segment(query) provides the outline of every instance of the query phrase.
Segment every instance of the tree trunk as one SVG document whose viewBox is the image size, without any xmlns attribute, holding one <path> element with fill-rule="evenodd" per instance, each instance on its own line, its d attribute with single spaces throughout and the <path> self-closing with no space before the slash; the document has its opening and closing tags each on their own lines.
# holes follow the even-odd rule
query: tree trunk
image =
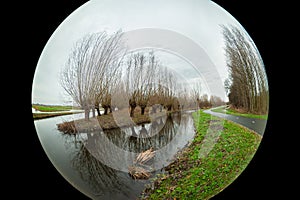
<svg viewBox="0 0 300 200">
<path fill-rule="evenodd" d="M 152 111 L 150 112 L 155 113 L 156 113 L 157 109 L 157 105 L 153 105 L 152 107 Z"/>
<path fill-rule="evenodd" d="M 144 115 L 146 106 L 141 106 L 141 115 Z"/>
<path fill-rule="evenodd" d="M 136 107 L 137 106 L 130 106 L 130 117 L 134 117 L 134 111 Z"/>
<path fill-rule="evenodd" d="M 134 111 L 137 105 L 135 100 L 130 99 L 129 101 L 130 109 L 130 117 L 134 117 Z"/>
<path fill-rule="evenodd" d="M 89 118 L 89 114 L 90 110 L 87 106 L 85 109 L 84 107 L 85 115 L 85 120 L 87 120 L 88 122 Z"/>
<path fill-rule="evenodd" d="M 97 114 L 98 116 L 102 116 L 101 115 L 99 107 L 96 108 Z"/>
<path fill-rule="evenodd" d="M 161 104 L 159 110 L 160 108 L 160 112 L 162 112 L 163 106 Z"/>
<path fill-rule="evenodd" d="M 92 107 L 92 117 L 95 118 L 96 116 L 96 114 L 95 107 Z"/>
<path fill-rule="evenodd" d="M 108 113 L 108 106 L 106 106 L 102 107 L 104 108 L 104 115 L 107 115 Z"/>
<path fill-rule="evenodd" d="M 168 111 L 171 111 L 172 107 L 172 105 L 168 105 L 167 108 Z"/>
</svg>

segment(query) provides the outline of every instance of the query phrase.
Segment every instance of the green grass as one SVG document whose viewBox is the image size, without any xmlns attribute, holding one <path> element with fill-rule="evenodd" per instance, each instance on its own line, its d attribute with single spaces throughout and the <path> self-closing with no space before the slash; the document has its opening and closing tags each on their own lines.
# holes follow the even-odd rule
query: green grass
<svg viewBox="0 0 300 200">
<path fill-rule="evenodd" d="M 249 163 L 256 151 L 261 141 L 261 136 L 235 123 L 212 116 L 201 111 L 200 118 L 195 112 L 193 116 L 197 132 L 191 145 L 185 149 L 177 156 L 176 160 L 165 169 L 168 173 L 155 178 L 151 185 L 155 188 L 147 187 L 140 197 L 143 199 L 202 199 L 208 199 L 217 194 L 234 181 L 242 172 Z M 214 147 L 210 145 L 215 144 Z"/>
<path fill-rule="evenodd" d="M 59 106 L 43 105 L 32 105 L 33 108 L 39 111 L 44 112 L 51 112 L 64 111 L 68 111 L 72 109 L 74 109 L 74 107 L 70 106 Z"/>
<path fill-rule="evenodd" d="M 48 118 L 53 117 L 64 115 L 69 115 L 74 113 L 69 112 L 71 113 L 32 113 L 33 115 L 33 119 L 35 120 Z"/>
<path fill-rule="evenodd" d="M 224 107 L 218 107 L 220 108 L 212 109 L 212 111 L 216 112 L 229 114 L 233 115 L 246 117 L 250 118 L 265 119 L 267 120 L 268 116 L 269 115 L 260 115 L 248 113 L 240 113 L 237 111 L 233 109 L 224 109 Z"/>
</svg>

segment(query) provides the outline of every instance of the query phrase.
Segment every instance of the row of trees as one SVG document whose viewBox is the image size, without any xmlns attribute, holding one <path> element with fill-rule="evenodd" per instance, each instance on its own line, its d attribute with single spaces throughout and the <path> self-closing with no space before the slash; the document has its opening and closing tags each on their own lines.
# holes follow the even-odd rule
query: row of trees
<svg viewBox="0 0 300 200">
<path fill-rule="evenodd" d="M 222 26 L 223 30 L 223 34 L 225 42 L 225 52 L 227 59 L 227 64 L 229 72 L 229 78 L 225 82 L 225 87 L 227 90 L 229 101 L 232 106 L 236 108 L 245 110 L 247 112 L 259 114 L 266 114 L 268 110 L 268 89 L 267 80 L 262 60 L 257 49 L 249 37 L 238 28 L 233 26 Z"/>
<path fill-rule="evenodd" d="M 104 110 L 104 115 L 116 109 L 129 108 L 130 116 L 133 117 L 136 107 L 140 107 L 142 116 L 145 112 L 146 107 L 151 107 L 151 112 L 156 113 L 164 108 L 169 111 L 174 110 L 202 107 L 209 107 L 212 105 L 220 105 L 224 103 L 221 98 L 212 95 L 209 101 L 208 95 L 202 95 L 200 82 L 192 84 L 185 84 L 180 81 L 172 70 L 162 64 L 153 51 L 148 52 L 144 51 L 140 52 L 127 53 L 125 48 L 121 41 L 122 33 L 123 32 L 119 31 L 109 36 L 106 32 L 91 34 L 78 41 L 70 55 L 67 63 L 61 74 L 61 84 L 65 91 L 73 98 L 74 102 L 82 107 L 85 111 L 85 119 L 89 119 L 90 110 L 92 110 L 93 116 L 100 115 L 100 105 Z"/>
</svg>

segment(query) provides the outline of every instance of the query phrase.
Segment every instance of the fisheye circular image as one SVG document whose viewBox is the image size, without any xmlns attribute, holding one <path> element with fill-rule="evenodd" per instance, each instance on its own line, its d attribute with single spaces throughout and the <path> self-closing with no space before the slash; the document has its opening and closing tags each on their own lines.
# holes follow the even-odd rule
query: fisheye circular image
<svg viewBox="0 0 300 200">
<path fill-rule="evenodd" d="M 243 171 L 252 159 L 263 137 L 268 117 L 269 93 L 268 83 L 263 61 L 254 42 L 240 23 L 225 10 L 210 0 L 164 1 L 126 0 L 91 0 L 77 9 L 60 24 L 49 39 L 42 52 L 36 67 L 32 88 L 32 113 L 37 135 L 49 160 L 61 175 L 76 189 L 92 199 L 208 199 L 218 194 L 234 181 Z"/>
</svg>

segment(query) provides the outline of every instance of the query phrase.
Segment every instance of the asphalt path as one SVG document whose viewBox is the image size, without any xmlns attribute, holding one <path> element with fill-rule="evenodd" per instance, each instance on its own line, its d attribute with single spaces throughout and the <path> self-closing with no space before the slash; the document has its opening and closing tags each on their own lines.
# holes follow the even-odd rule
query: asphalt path
<svg viewBox="0 0 300 200">
<path fill-rule="evenodd" d="M 250 118 L 246 117 L 232 115 L 216 112 L 214 112 L 209 109 L 210 110 L 205 110 L 204 112 L 215 116 L 229 120 L 244 126 L 256 132 L 262 136 L 265 130 L 267 120 L 263 119 Z"/>
</svg>

